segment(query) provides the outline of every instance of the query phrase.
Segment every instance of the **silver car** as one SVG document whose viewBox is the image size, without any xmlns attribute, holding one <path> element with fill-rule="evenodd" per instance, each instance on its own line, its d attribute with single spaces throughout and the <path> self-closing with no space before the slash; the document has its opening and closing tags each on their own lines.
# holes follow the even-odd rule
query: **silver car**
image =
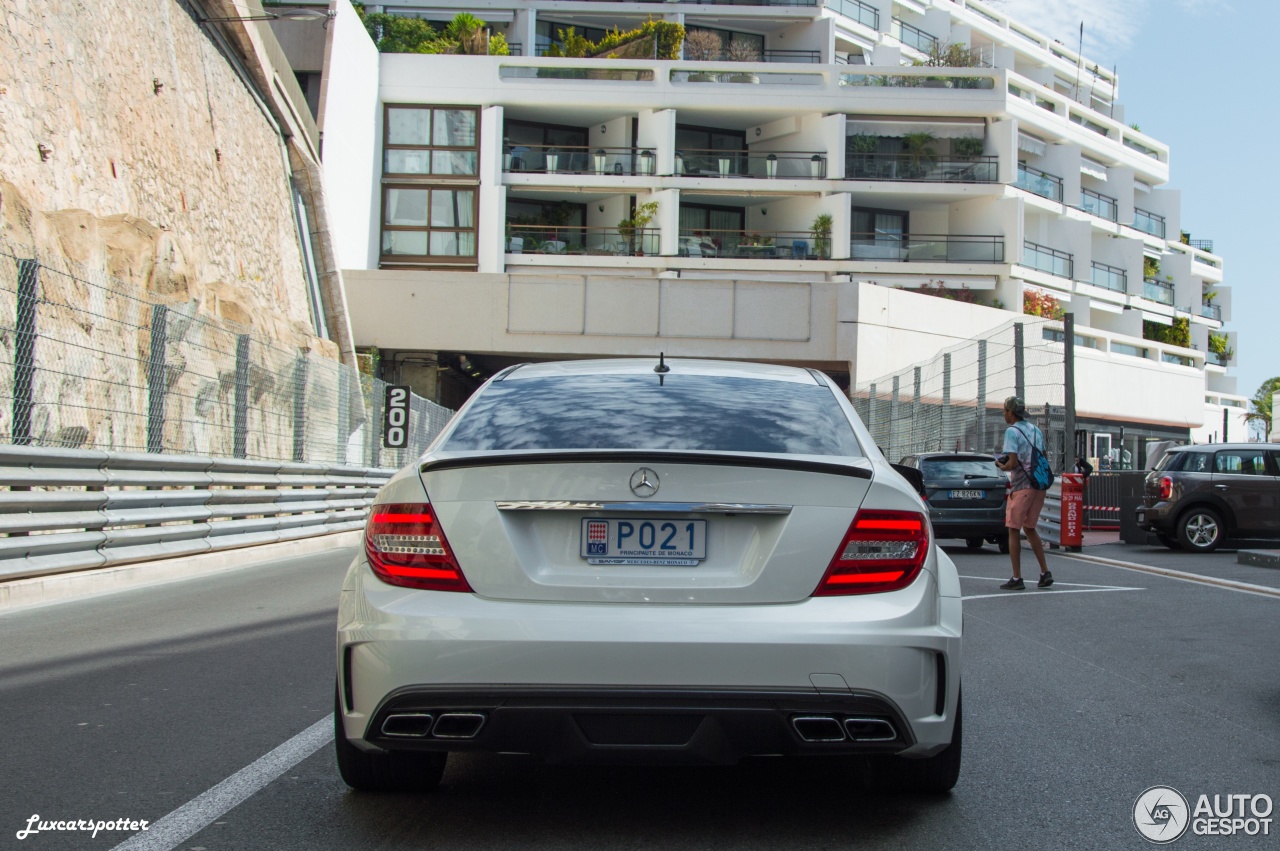
<svg viewBox="0 0 1280 851">
<path fill-rule="evenodd" d="M 934 543 L 923 502 L 878 452 L 847 398 L 831 380 L 815 370 L 736 363 L 650 359 L 548 363 L 508 368 L 480 388 L 420 460 L 397 474 L 381 491 L 341 593 L 337 634 L 336 747 L 342 778 L 358 790 L 428 790 L 439 784 L 449 752 L 529 753 L 550 761 L 722 763 L 763 755 L 842 755 L 880 787 L 941 792 L 955 785 L 961 758 L 961 594 L 955 565 Z"/>
</svg>

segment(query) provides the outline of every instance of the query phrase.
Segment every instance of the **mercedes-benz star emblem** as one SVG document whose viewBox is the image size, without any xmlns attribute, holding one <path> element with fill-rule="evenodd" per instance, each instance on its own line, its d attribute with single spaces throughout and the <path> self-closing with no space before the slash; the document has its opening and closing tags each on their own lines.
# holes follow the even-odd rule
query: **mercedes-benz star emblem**
<svg viewBox="0 0 1280 851">
<path fill-rule="evenodd" d="M 630 489 L 637 497 L 646 498 L 650 497 L 657 493 L 660 483 L 657 473 L 651 469 L 643 467 L 635 471 L 630 478 Z"/>
</svg>

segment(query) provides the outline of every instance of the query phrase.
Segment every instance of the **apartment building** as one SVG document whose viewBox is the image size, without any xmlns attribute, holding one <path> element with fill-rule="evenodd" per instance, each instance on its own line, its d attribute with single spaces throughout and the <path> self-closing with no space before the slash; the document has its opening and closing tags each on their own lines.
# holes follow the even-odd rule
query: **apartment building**
<svg viewBox="0 0 1280 851">
<path fill-rule="evenodd" d="M 345 0 L 329 34 L 321 106 L 327 186 L 357 344 L 379 348 L 385 375 L 455 406 L 477 380 L 513 361 L 604 355 L 712 356 L 810 365 L 853 385 L 902 368 L 1031 311 L 1075 316 L 1078 421 L 1101 441 L 1180 438 L 1242 437 L 1244 405 L 1232 372 L 1231 292 L 1212 244 L 1186 240 L 1179 191 L 1170 187 L 1170 148 L 1127 124 L 1116 77 L 1097 63 L 974 0 L 761 0 L 734 2 L 594 2 L 590 0 L 473 0 L 463 5 L 509 43 L 511 56 L 379 54 Z M 572 51 L 574 37 L 633 31 L 649 20 L 681 25 L 686 35 L 680 54 L 662 59 L 661 37 L 613 46 L 601 58 L 548 56 Z M 456 9 L 388 0 L 365 8 L 444 23 Z M 1185 346 L 1154 339 L 1186 323 Z M 1059 323 L 1041 331 L 1062 340 Z"/>
</svg>

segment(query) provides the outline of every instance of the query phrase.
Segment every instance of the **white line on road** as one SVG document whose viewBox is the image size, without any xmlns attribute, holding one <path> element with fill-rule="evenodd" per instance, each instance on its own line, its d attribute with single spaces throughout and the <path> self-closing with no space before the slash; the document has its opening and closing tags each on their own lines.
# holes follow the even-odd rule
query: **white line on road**
<svg viewBox="0 0 1280 851">
<path fill-rule="evenodd" d="M 1062 596 L 1068 594 L 1093 593 L 1116 591 L 1141 591 L 1147 589 L 1126 587 L 1102 587 L 1073 590 L 1049 591 L 1042 593 L 1035 593 L 1029 594 L 1012 591 L 1006 591 L 994 594 L 964 596 L 960 599 L 967 601 L 970 600 L 995 598 L 1040 597 Z"/>
<path fill-rule="evenodd" d="M 1236 592 L 1268 597 L 1275 599 L 1280 598 L 1280 589 L 1232 580 L 1213 577 L 1096 556 L 1081 554 L 1055 554 L 1061 557 L 1146 573 L 1182 581 L 1208 585 Z"/>
<path fill-rule="evenodd" d="M 178 846 L 334 739 L 334 715 L 329 714 L 260 758 L 152 824 L 146 831 L 137 833 L 115 847 L 112 851 L 170 851 Z"/>
<path fill-rule="evenodd" d="M 1055 580 L 1054 586 L 1077 587 L 1081 588 L 1100 589 L 1137 590 L 1143 590 L 1119 586 L 1100 585 L 1079 583 L 1060 582 Z M 1004 577 L 972 576 L 964 575 L 960 575 L 959 578 L 964 579 L 990 581 L 1002 581 Z"/>
</svg>

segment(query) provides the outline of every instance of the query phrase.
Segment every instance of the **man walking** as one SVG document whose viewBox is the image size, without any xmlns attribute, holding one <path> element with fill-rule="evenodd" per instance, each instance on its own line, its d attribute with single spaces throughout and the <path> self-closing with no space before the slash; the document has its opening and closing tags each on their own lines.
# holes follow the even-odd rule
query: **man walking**
<svg viewBox="0 0 1280 851">
<path fill-rule="evenodd" d="M 1024 590 L 1020 566 L 1021 544 L 1020 534 L 1025 533 L 1041 569 L 1038 587 L 1046 588 L 1052 585 L 1054 580 L 1047 568 L 1042 541 L 1035 526 L 1045 500 L 1045 491 L 1035 488 L 1029 473 L 1033 464 L 1033 447 L 1043 454 L 1047 448 L 1043 434 L 1033 423 L 1027 421 L 1024 401 L 1015 395 L 1004 400 L 1003 415 L 1008 427 L 1005 434 L 1002 458 L 997 460 L 997 468 L 1011 473 L 1011 489 L 1006 506 L 1006 520 L 1013 577 L 999 587 L 1004 590 Z"/>
</svg>

